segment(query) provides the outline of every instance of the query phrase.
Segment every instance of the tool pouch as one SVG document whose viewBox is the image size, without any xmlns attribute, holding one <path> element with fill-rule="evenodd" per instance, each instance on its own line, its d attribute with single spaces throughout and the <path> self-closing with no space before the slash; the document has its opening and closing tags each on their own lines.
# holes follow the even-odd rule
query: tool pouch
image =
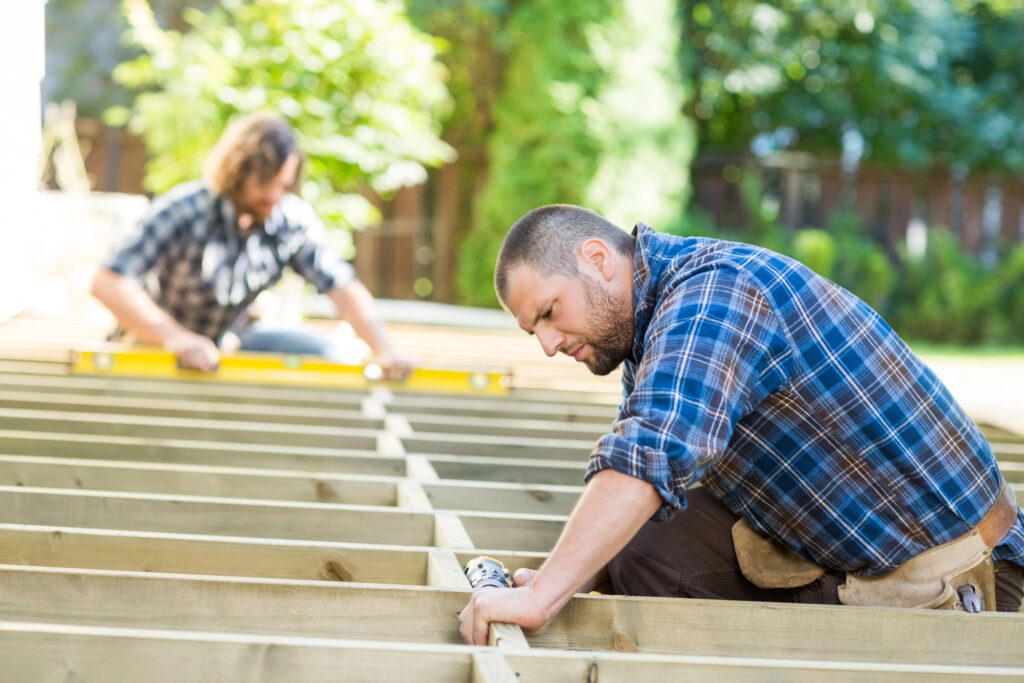
<svg viewBox="0 0 1024 683">
<path fill-rule="evenodd" d="M 794 588 L 806 585 L 816 580 L 825 573 L 825 569 L 807 560 L 785 545 L 757 533 L 745 519 L 741 519 L 732 526 L 732 536 L 735 551 L 740 568 L 744 576 L 758 587 L 767 589 L 778 588 Z"/>
<path fill-rule="evenodd" d="M 887 575 L 876 577 L 863 577 L 848 573 L 846 583 L 838 587 L 839 601 L 848 605 L 944 609 L 964 609 L 956 589 L 970 585 L 982 603 L 982 609 L 992 611 L 996 608 L 994 571 L 989 548 L 976 531 L 918 554 Z"/>
</svg>

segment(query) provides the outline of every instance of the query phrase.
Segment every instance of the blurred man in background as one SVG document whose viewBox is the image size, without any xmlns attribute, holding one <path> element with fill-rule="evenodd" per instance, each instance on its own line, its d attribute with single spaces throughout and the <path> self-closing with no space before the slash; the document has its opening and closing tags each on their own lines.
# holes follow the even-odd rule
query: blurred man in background
<svg viewBox="0 0 1024 683">
<path fill-rule="evenodd" d="M 354 269 L 329 246 L 325 229 L 311 206 L 293 194 L 304 162 L 290 125 L 278 116 L 253 114 L 236 121 L 226 129 L 206 160 L 204 179 L 183 183 L 155 200 L 139 231 L 104 260 L 91 291 L 118 318 L 121 333 L 129 332 L 136 342 L 158 345 L 176 354 L 184 367 L 209 371 L 217 366 L 221 350 L 235 345 L 242 350 L 308 354 L 343 363 L 349 352 L 327 334 L 308 326 L 275 324 L 258 320 L 249 311 L 255 297 L 278 281 L 287 265 L 331 299 L 338 313 L 368 345 L 374 359 L 394 377 L 408 372 L 408 363 L 397 356 L 377 314 L 372 296 L 356 277 Z"/>
</svg>

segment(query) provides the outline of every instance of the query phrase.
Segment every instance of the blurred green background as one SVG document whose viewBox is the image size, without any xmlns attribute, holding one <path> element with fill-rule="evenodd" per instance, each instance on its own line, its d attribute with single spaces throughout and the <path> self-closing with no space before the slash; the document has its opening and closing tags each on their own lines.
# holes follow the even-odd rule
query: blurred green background
<svg viewBox="0 0 1024 683">
<path fill-rule="evenodd" d="M 157 193 L 197 175 L 203 155 L 233 114 L 257 110 L 276 110 L 293 122 L 311 162 L 302 192 L 340 232 L 355 229 L 356 267 L 376 295 L 493 306 L 492 267 L 501 237 L 515 219 L 534 206 L 554 202 L 581 203 L 629 229 L 638 220 L 672 233 L 711 235 L 759 243 L 797 257 L 872 303 L 903 336 L 933 342 L 1016 345 L 1024 338 L 1024 213 L 1024 8 L 1019 0 L 783 0 L 779 2 L 666 0 L 410 0 L 405 3 L 362 0 L 48 0 L 46 101 L 75 100 L 94 190 Z"/>
</svg>

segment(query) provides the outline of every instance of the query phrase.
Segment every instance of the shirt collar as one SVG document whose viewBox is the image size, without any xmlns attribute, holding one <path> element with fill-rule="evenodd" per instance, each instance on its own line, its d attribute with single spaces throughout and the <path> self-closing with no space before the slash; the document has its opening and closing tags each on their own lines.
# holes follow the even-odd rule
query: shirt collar
<svg viewBox="0 0 1024 683">
<path fill-rule="evenodd" d="M 226 195 L 220 195 L 218 198 L 219 212 L 223 227 L 226 234 L 235 234 L 238 230 L 238 222 L 237 211 L 233 201 Z"/>
<path fill-rule="evenodd" d="M 225 230 L 228 234 L 235 234 L 240 233 L 238 226 L 238 211 L 232 199 L 227 195 L 219 195 L 220 212 L 220 216 L 224 226 Z M 274 209 L 264 222 L 253 226 L 254 231 L 261 230 L 269 235 L 274 235 L 278 230 L 280 219 L 280 204 L 274 207 Z"/>
<path fill-rule="evenodd" d="M 638 222 L 632 233 L 635 239 L 633 273 L 634 329 L 633 355 L 634 361 L 638 361 L 642 356 L 643 350 L 643 340 L 650 320 L 654 302 L 650 300 L 655 294 L 651 269 L 651 251 L 654 246 L 652 242 L 656 233 L 650 226 Z"/>
</svg>

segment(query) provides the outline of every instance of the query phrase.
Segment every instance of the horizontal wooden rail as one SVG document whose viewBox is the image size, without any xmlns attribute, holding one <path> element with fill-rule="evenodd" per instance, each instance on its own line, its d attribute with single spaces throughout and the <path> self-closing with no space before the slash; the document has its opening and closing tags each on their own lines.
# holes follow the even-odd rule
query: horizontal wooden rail
<svg viewBox="0 0 1024 683">
<path fill-rule="evenodd" d="M 436 453 L 463 455 L 489 455 L 505 458 L 530 458 L 586 461 L 595 444 L 593 439 L 532 438 L 527 435 L 510 436 L 467 435 L 450 433 L 442 434 L 415 433 L 401 438 L 408 452 L 429 454 Z"/>
<path fill-rule="evenodd" d="M 442 545 L 434 540 L 435 521 L 433 512 L 386 507 L 196 496 L 0 486 L 0 519 L 5 523 L 98 529 L 166 532 L 359 543 L 381 543 L 403 545 Z M 548 552 L 558 538 L 566 516 L 459 511 L 459 516 L 476 547 L 508 551 Z"/>
<path fill-rule="evenodd" d="M 1024 667 L 1024 651 L 1018 646 L 1024 636 L 1024 618 L 1014 614 L 984 613 L 972 615 L 934 610 L 902 610 L 744 602 L 602 596 L 576 596 L 541 635 L 530 640 L 532 647 L 615 651 L 616 635 L 628 637 L 641 652 L 689 655 L 960 666 Z M 268 580 L 1 566 L 0 593 L 6 620 L 265 634 L 459 644 L 456 616 L 468 599 L 468 591 L 341 583 Z"/>
<path fill-rule="evenodd" d="M 371 418 L 362 413 L 361 406 L 329 409 L 246 403 L 241 404 L 224 401 L 213 402 L 179 399 L 89 395 L 61 392 L 0 391 L 0 409 L 15 408 L 34 410 L 97 413 L 119 415 L 141 415 L 161 417 L 290 424 L 301 424 L 362 429 L 381 429 L 383 421 L 379 418 Z"/>
<path fill-rule="evenodd" d="M 73 675 L 76 680 L 150 680 L 155 670 L 168 680 L 215 681 L 268 680 L 337 681 L 340 672 L 357 672 L 362 680 L 437 683 L 515 683 L 473 663 L 481 656 L 494 654 L 492 650 L 462 646 L 271 635 L 258 635 L 16 622 L 0 622 L 0 653 L 7 671 L 15 680 L 49 680 Z M 721 681 L 727 683 L 756 680 L 783 680 L 795 683 L 816 683 L 825 680 L 841 683 L 904 681 L 950 682 L 1019 680 L 1024 671 L 1020 668 L 831 662 L 672 655 L 564 652 L 536 649 L 502 654 L 518 681 L 540 683 L 589 680 L 604 683 L 660 683 L 664 681 Z"/>
<path fill-rule="evenodd" d="M 306 502 L 327 502 L 359 505 L 392 506 L 397 505 L 396 490 L 401 478 L 353 473 L 308 472 L 241 467 L 113 460 L 0 454 L 0 485 L 206 496 Z M 568 514 L 582 490 L 581 486 L 437 480 L 424 485 L 425 493 L 434 508 L 530 514 Z"/>
<path fill-rule="evenodd" d="M 219 535 L 425 546 L 433 544 L 433 515 L 389 507 L 382 507 L 169 495 L 87 491 L 0 486 L 0 519 L 7 523 Z"/>
<path fill-rule="evenodd" d="M 426 585 L 428 557 L 433 548 L 427 546 L 363 544 L 172 533 L 116 531 L 95 529 L 30 525 L 0 524 L 0 564 L 250 577 L 414 585 Z M 542 553 L 506 553 L 494 554 L 509 567 L 537 568 L 546 556 Z M 465 562 L 472 554 L 460 560 Z"/>
<path fill-rule="evenodd" d="M 0 428 L 57 432 L 73 431 L 82 433 L 127 436 L 146 436 L 152 438 L 187 438 L 225 441 L 231 443 L 277 444 L 281 445 L 360 448 L 374 448 L 377 436 L 375 430 L 304 425 L 289 425 L 220 420 L 124 415 L 103 415 L 81 412 L 5 409 L 0 414 Z"/>
<path fill-rule="evenodd" d="M 59 433 L 10 429 L 0 429 L 0 452 L 16 455 L 53 455 L 58 457 L 221 466 L 230 467 L 389 475 L 402 476 L 405 470 L 405 459 L 381 454 L 372 449 L 314 447 L 279 444 L 256 444 L 221 442 L 182 438 L 155 438 L 150 435 L 130 436 L 81 433 L 68 429 Z"/>
<path fill-rule="evenodd" d="M 293 471 L 160 463 L 103 461 L 105 460 L 0 455 L 0 485 L 168 494 L 310 502 L 323 502 L 393 507 L 396 503 L 396 478 L 349 474 L 345 475 L 326 473 L 311 474 Z"/>
</svg>

